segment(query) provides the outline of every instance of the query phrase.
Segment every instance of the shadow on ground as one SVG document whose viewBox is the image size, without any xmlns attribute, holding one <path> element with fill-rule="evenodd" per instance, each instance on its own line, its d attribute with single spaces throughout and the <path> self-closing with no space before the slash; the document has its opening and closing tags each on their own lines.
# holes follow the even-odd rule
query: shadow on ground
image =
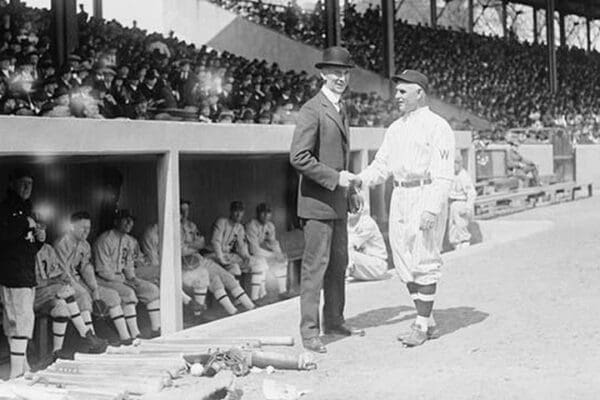
<svg viewBox="0 0 600 400">
<path fill-rule="evenodd" d="M 365 312 L 348 319 L 346 323 L 353 327 L 367 330 L 374 327 L 398 324 L 402 322 L 415 319 L 416 315 L 413 307 L 403 306 L 386 307 Z M 434 317 L 441 332 L 442 337 L 458 330 L 483 321 L 490 315 L 471 307 L 462 306 L 445 309 L 438 309 L 434 310 Z M 323 343 L 328 344 L 345 338 L 341 336 L 332 335 L 323 337 Z"/>
</svg>

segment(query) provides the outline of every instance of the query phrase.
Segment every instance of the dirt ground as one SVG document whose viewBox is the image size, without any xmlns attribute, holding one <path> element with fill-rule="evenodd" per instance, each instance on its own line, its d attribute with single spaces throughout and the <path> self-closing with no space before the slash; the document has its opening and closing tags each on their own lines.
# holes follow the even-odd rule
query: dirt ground
<svg viewBox="0 0 600 400">
<path fill-rule="evenodd" d="M 600 307 L 600 197 L 533 210 L 495 220 L 504 233 L 485 243 L 447 256 L 434 313 L 443 333 L 441 338 L 414 349 L 405 349 L 394 339 L 397 333 L 407 328 L 416 314 L 406 291 L 396 278 L 381 282 L 348 283 L 346 315 L 349 324 L 366 329 L 367 337 L 325 338 L 329 353 L 317 356 L 318 370 L 309 372 L 278 372 L 268 376 L 261 372 L 238 380 L 247 400 L 264 399 L 261 387 L 263 379 L 267 378 L 312 391 L 302 399 L 596 399 L 600 390 L 598 371 L 600 364 L 600 319 L 597 315 Z M 180 332 L 178 336 L 257 335 L 293 335 L 298 342 L 299 303 L 298 298 Z M 536 225 L 540 228 L 524 234 L 522 227 Z M 295 348 L 287 351 L 302 351 L 298 343 Z"/>
</svg>

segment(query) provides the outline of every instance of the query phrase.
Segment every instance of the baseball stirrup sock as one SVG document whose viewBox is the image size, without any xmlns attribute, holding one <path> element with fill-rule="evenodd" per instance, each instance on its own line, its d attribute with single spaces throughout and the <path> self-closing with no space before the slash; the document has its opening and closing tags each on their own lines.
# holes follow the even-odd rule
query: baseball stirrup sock
<svg viewBox="0 0 600 400">
<path fill-rule="evenodd" d="M 250 296 L 253 301 L 255 301 L 259 299 L 261 295 L 261 290 L 264 280 L 264 272 L 252 272 L 251 275 L 251 291 Z"/>
<path fill-rule="evenodd" d="M 114 307 L 109 309 L 109 315 L 114 324 L 117 331 L 121 340 L 125 340 L 130 339 L 129 331 L 128 331 L 122 309 L 119 305 Z"/>
<path fill-rule="evenodd" d="M 149 314 L 150 324 L 153 331 L 159 330 L 161 326 L 160 315 L 160 300 L 158 299 L 146 304 L 147 310 Z"/>
<path fill-rule="evenodd" d="M 193 298 L 196 303 L 203 305 L 205 304 L 206 296 L 207 292 L 206 288 L 202 288 L 204 289 L 195 289 L 193 293 Z"/>
<path fill-rule="evenodd" d="M 227 295 L 227 294 L 224 289 L 221 289 L 214 292 L 214 295 L 217 300 L 224 308 L 230 315 L 236 314 L 237 310 Z"/>
<path fill-rule="evenodd" d="M 139 337 L 140 333 L 137 322 L 136 304 L 134 303 L 124 304 L 123 309 L 124 316 L 131 335 L 134 338 Z"/>
<path fill-rule="evenodd" d="M 91 315 L 90 311 L 86 310 L 81 310 L 81 316 L 88 330 L 95 334 L 95 330 L 93 324 Z"/>
<path fill-rule="evenodd" d="M 234 300 L 236 304 L 240 304 L 245 308 L 249 310 L 254 309 L 255 305 L 244 290 L 240 287 L 242 286 L 237 286 L 231 290 L 231 293 L 234 298 Z"/>
<path fill-rule="evenodd" d="M 73 324 L 77 330 L 81 337 L 85 337 L 87 333 L 88 329 L 85 324 L 84 320 L 82 319 L 80 311 L 78 306 L 75 301 L 74 297 L 71 296 L 64 300 L 67 302 L 67 307 L 70 314 L 70 318 Z"/>
<path fill-rule="evenodd" d="M 25 371 L 24 369 L 26 361 L 26 351 L 28 342 L 28 338 L 24 336 L 14 336 L 9 338 L 10 358 L 10 378 L 14 378 L 22 375 Z"/>
<path fill-rule="evenodd" d="M 278 285 L 279 293 L 282 294 L 286 292 L 287 292 L 287 272 L 284 272 L 281 274 L 276 275 L 276 277 Z"/>
<path fill-rule="evenodd" d="M 418 297 L 415 301 L 416 306 L 418 315 L 427 319 L 431 316 L 435 295 L 436 288 L 436 284 L 431 284 L 429 285 L 418 285 Z"/>
<path fill-rule="evenodd" d="M 52 319 L 52 324 L 53 346 L 53 351 L 56 351 L 62 348 L 64 341 L 67 324 L 69 319 L 65 317 L 56 317 Z"/>
</svg>

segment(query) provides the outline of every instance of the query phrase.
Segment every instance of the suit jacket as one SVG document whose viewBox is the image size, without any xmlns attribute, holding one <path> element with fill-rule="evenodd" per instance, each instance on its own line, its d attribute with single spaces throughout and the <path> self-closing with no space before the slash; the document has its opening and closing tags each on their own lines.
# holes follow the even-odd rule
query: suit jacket
<svg viewBox="0 0 600 400">
<path fill-rule="evenodd" d="M 325 220 L 334 219 L 345 219 L 348 211 L 348 205 L 347 201 L 348 189 L 338 186 L 339 171 L 348 170 L 350 142 L 348 119 L 343 123 L 339 112 L 320 90 L 317 95 L 306 102 L 299 112 L 290 152 L 290 163 L 300 174 L 298 197 L 298 214 L 300 218 Z"/>
</svg>

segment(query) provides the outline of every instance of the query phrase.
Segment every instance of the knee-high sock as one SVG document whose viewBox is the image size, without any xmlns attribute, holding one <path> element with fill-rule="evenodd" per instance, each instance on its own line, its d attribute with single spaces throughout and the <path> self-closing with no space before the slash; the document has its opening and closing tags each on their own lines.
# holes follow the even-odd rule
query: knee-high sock
<svg viewBox="0 0 600 400">
<path fill-rule="evenodd" d="M 139 337 L 140 333 L 137 322 L 136 303 L 128 303 L 122 306 L 124 316 L 132 338 Z"/>
<path fill-rule="evenodd" d="M 282 294 L 287 292 L 287 273 L 286 269 L 281 271 L 277 271 L 276 273 L 276 277 L 278 285 L 279 293 Z"/>
<path fill-rule="evenodd" d="M 109 314 L 113 322 L 121 340 L 126 340 L 131 338 L 125 320 L 121 306 L 116 306 L 109 309 Z"/>
<path fill-rule="evenodd" d="M 86 310 L 81 310 L 81 316 L 88 330 L 91 330 L 95 335 L 95 330 L 94 328 L 92 319 L 90 311 Z"/>
<path fill-rule="evenodd" d="M 431 284 L 429 285 L 418 285 L 418 297 L 415 302 L 417 309 L 417 315 L 418 313 L 416 324 L 423 330 L 427 330 L 433 306 L 436 289 L 436 284 Z"/>
<path fill-rule="evenodd" d="M 158 299 L 146 304 L 147 310 L 149 314 L 150 323 L 152 331 L 156 331 L 161 328 L 160 315 L 160 300 Z"/>
<path fill-rule="evenodd" d="M 202 288 L 194 288 L 193 293 L 193 297 L 194 301 L 198 304 L 204 305 L 205 304 L 207 291 L 206 287 Z"/>
<path fill-rule="evenodd" d="M 65 299 L 70 314 L 70 318 L 73 324 L 77 330 L 81 337 L 85 337 L 87 333 L 88 329 L 82 317 L 78 306 L 73 296 L 69 296 L 69 297 Z"/>
<path fill-rule="evenodd" d="M 414 303 L 416 308 L 416 301 L 418 298 L 418 286 L 416 283 L 412 282 L 408 282 L 407 285 L 406 284 L 410 296 Z"/>
<path fill-rule="evenodd" d="M 52 320 L 53 349 L 53 352 L 61 349 L 64 342 L 66 329 L 69 318 L 65 317 L 53 317 Z"/>
<path fill-rule="evenodd" d="M 9 338 L 10 358 L 10 379 L 15 378 L 20 376 L 24 374 L 25 370 L 26 356 L 26 351 L 28 342 L 28 338 L 24 336 L 13 336 Z"/>
<path fill-rule="evenodd" d="M 232 315 L 237 313 L 237 310 L 229 298 L 225 290 L 223 289 L 218 289 L 213 293 L 218 302 L 222 305 L 229 314 Z"/>
<path fill-rule="evenodd" d="M 249 310 L 254 309 L 255 305 L 241 286 L 237 286 L 231 290 L 231 294 L 235 300 L 235 304 L 240 304 L 245 308 Z"/>
<path fill-rule="evenodd" d="M 250 298 L 255 301 L 261 298 L 261 291 L 265 278 L 265 272 L 251 272 L 251 289 Z"/>
</svg>

